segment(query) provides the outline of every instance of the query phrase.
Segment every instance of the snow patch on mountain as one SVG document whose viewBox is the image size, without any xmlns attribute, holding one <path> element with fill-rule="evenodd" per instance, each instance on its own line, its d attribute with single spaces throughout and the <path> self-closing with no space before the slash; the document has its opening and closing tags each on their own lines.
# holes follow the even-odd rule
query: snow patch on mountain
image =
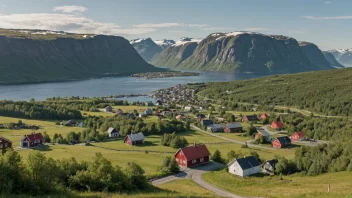
<svg viewBox="0 0 352 198">
<path fill-rule="evenodd" d="M 179 40 L 177 41 L 176 42 L 173 46 L 179 46 L 189 43 L 194 42 L 198 43 L 202 41 L 204 39 L 196 38 L 198 39 L 193 38 L 183 37 Z"/>
</svg>

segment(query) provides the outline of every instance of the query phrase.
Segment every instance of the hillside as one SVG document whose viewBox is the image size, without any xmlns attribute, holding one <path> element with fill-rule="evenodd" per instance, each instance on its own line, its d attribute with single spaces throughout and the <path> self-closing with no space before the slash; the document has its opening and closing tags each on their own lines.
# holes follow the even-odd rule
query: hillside
<svg viewBox="0 0 352 198">
<path fill-rule="evenodd" d="M 157 54 L 161 52 L 163 48 L 156 44 L 152 39 L 148 38 L 144 39 L 135 39 L 130 41 L 131 44 L 145 61 L 149 61 Z"/>
<path fill-rule="evenodd" d="M 56 32 L 51 33 L 45 32 L 41 34 L 35 34 L 21 31 L 13 32 L 8 31 L 4 33 L 0 33 L 0 84 L 27 83 L 73 80 L 99 77 L 127 75 L 133 73 L 160 71 L 161 69 L 154 67 L 143 60 L 126 39 L 116 36 L 92 35 L 60 34 Z"/>
<path fill-rule="evenodd" d="M 333 69 L 318 48 L 307 50 L 304 53 L 298 42 L 294 39 L 286 36 L 270 35 L 266 35 L 258 33 L 248 32 L 232 32 L 230 33 L 215 33 L 211 34 L 201 41 L 196 47 L 192 53 L 189 48 L 168 48 L 153 58 L 150 63 L 158 66 L 188 69 L 235 72 L 254 73 L 292 73 L 325 69 Z M 180 58 L 180 55 L 187 49 L 187 57 Z M 315 57 L 306 57 L 308 53 L 312 53 Z M 319 64 L 324 61 L 323 65 Z"/>
<path fill-rule="evenodd" d="M 315 44 L 308 42 L 299 42 L 299 46 L 300 46 L 302 51 L 309 61 L 320 70 L 323 70 L 332 69 L 331 66 L 332 66 L 328 60 L 327 60 L 322 52 Z"/>
<path fill-rule="evenodd" d="M 231 101 L 243 103 L 251 103 L 268 106 L 273 104 L 293 107 L 301 109 L 305 109 L 325 115 L 334 116 L 339 115 L 348 116 L 352 110 L 352 69 L 342 69 L 326 71 L 299 73 L 301 74 L 281 75 L 276 75 L 248 80 L 244 80 L 220 83 L 210 83 L 206 84 L 206 88 L 202 90 L 199 94 L 203 96 L 224 101 Z"/>
<path fill-rule="evenodd" d="M 332 66 L 336 68 L 344 68 L 344 66 L 337 61 L 335 57 L 332 53 L 328 52 L 324 51 L 326 52 L 323 52 L 324 55 L 326 59 L 330 64 Z"/>
<path fill-rule="evenodd" d="M 190 38 L 181 38 L 179 41 L 175 42 L 175 44 L 168 47 L 154 57 L 150 62 L 152 64 L 156 66 L 163 67 L 176 67 L 178 66 L 184 61 L 191 56 L 198 45 L 199 40 L 197 40 Z"/>
</svg>

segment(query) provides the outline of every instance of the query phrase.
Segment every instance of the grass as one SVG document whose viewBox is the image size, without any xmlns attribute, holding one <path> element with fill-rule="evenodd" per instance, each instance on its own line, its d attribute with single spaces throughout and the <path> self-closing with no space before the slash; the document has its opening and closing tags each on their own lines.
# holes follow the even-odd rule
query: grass
<svg viewBox="0 0 352 198">
<path fill-rule="evenodd" d="M 194 182 L 190 179 L 184 179 L 182 180 L 178 180 L 164 184 L 160 185 L 159 188 L 171 191 L 172 192 L 180 195 L 181 196 L 183 195 L 201 197 L 214 197 L 215 195 L 210 191 L 203 188 Z"/>
<path fill-rule="evenodd" d="M 283 198 L 318 197 L 322 198 L 327 197 L 337 198 L 340 197 L 352 197 L 351 189 L 351 181 L 352 173 L 350 172 L 329 173 L 318 176 L 302 176 L 298 175 L 286 176 L 282 176 L 283 180 L 280 179 L 280 176 L 269 176 L 259 177 L 255 176 L 244 178 L 232 175 L 224 170 L 219 171 L 203 174 L 203 179 L 212 184 L 226 190 L 242 196 L 251 196 L 270 197 L 274 198 L 278 197 Z M 328 195 L 327 191 L 329 183 L 331 186 L 331 190 Z"/>
</svg>

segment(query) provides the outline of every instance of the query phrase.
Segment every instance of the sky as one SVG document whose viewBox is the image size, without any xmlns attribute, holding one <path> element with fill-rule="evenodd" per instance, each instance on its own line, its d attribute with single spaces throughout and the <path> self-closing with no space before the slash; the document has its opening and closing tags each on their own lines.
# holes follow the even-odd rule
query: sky
<svg viewBox="0 0 352 198">
<path fill-rule="evenodd" d="M 290 36 L 300 41 L 306 41 L 315 43 L 323 50 L 331 49 L 352 48 L 352 0 L 0 0 L 0 28 L 44 29 L 80 33 L 86 33 L 116 35 L 130 39 L 150 37 L 154 40 L 165 39 L 172 39 L 176 40 L 182 37 L 203 38 L 215 32 L 250 31 L 268 34 L 276 34 Z"/>
</svg>

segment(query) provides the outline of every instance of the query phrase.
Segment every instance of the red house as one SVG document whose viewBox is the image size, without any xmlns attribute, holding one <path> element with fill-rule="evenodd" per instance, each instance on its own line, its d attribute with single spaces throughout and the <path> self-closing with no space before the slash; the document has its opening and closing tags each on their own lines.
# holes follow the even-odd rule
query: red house
<svg viewBox="0 0 352 198">
<path fill-rule="evenodd" d="M 144 134 L 142 132 L 138 132 L 140 133 L 134 134 L 130 133 L 132 134 L 126 136 L 124 140 L 124 144 L 125 143 L 132 146 L 135 145 L 139 144 L 143 144 L 144 142 Z"/>
<path fill-rule="evenodd" d="M 20 146 L 23 147 L 34 147 L 38 145 L 42 145 L 44 143 L 44 139 L 41 133 L 37 133 L 33 132 L 33 133 L 29 135 L 25 135 L 20 142 Z"/>
<path fill-rule="evenodd" d="M 276 121 L 278 122 L 273 121 L 271 125 L 272 128 L 276 130 L 282 130 L 284 127 L 283 123 L 280 121 Z"/>
<path fill-rule="evenodd" d="M 224 128 L 224 132 L 226 133 L 237 132 L 242 132 L 243 127 L 242 126 L 240 123 L 236 122 L 236 123 L 227 124 Z"/>
<path fill-rule="evenodd" d="M 278 137 L 273 140 L 272 143 L 273 148 L 281 148 L 285 147 L 289 145 L 291 145 L 291 141 L 289 137 L 287 136 L 281 136 L 283 137 Z"/>
<path fill-rule="evenodd" d="M 290 137 L 291 141 L 300 141 L 305 140 L 304 133 L 305 132 L 297 132 L 293 133 Z"/>
<path fill-rule="evenodd" d="M 175 155 L 176 161 L 180 166 L 188 167 L 192 167 L 209 162 L 210 154 L 207 148 L 204 144 L 200 144 L 202 145 L 195 145 L 183 148 L 181 148 L 177 151 Z"/>
<path fill-rule="evenodd" d="M 9 140 L 1 136 L 0 137 L 0 150 L 4 150 L 8 148 L 12 148 L 12 142 Z"/>
<path fill-rule="evenodd" d="M 261 115 L 260 115 L 259 119 L 261 120 L 265 120 L 265 119 L 269 118 L 269 115 L 265 113 Z"/>
</svg>

